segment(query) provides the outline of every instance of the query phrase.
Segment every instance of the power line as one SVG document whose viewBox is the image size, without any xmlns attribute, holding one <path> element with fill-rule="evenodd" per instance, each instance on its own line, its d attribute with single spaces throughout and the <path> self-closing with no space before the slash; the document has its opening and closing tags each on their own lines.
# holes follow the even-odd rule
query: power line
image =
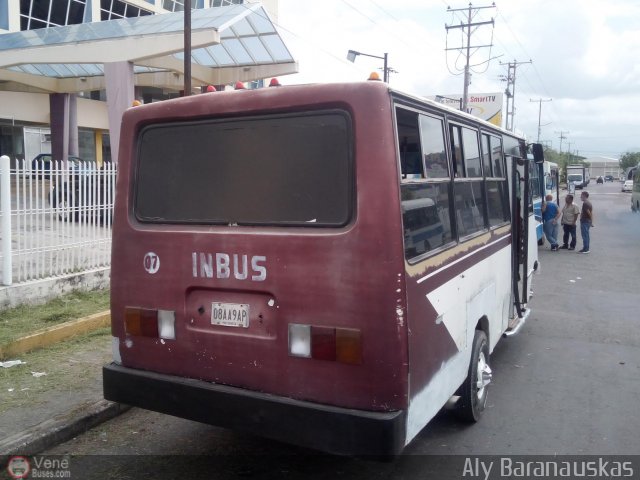
<svg viewBox="0 0 640 480">
<path fill-rule="evenodd" d="M 540 141 L 541 129 L 541 112 L 542 102 L 551 102 L 552 100 L 551 98 L 547 99 L 543 99 L 541 98 L 537 100 L 530 99 L 530 102 L 539 102 L 539 106 L 538 125 L 538 130 L 537 143 L 541 142 Z"/>
<path fill-rule="evenodd" d="M 384 26 L 380 24 L 374 19 L 369 16 L 356 7 L 352 5 L 346 0 L 342 0 L 343 3 L 352 9 L 360 15 L 365 18 L 369 21 L 374 25 L 381 28 L 394 37 L 407 46 L 413 49 L 416 46 L 406 41 L 395 33 L 391 31 Z"/>
<path fill-rule="evenodd" d="M 508 72 L 506 77 L 507 85 L 505 92 L 506 97 L 507 95 L 506 118 L 505 128 L 510 131 L 513 131 L 514 127 L 515 107 L 515 94 L 516 72 L 518 65 L 532 63 L 532 60 L 521 62 L 515 61 L 507 63 L 508 67 Z M 499 65 L 505 65 L 502 61 Z"/>
<path fill-rule="evenodd" d="M 559 134 L 560 143 L 559 152 L 560 153 L 562 153 L 562 141 L 568 137 L 564 136 L 564 134 L 566 134 L 571 133 L 568 131 L 556 131 L 553 133 Z"/>
<path fill-rule="evenodd" d="M 466 36 L 466 44 L 463 42 L 463 47 L 450 48 L 446 47 L 444 51 L 457 50 L 462 54 L 463 50 L 466 51 L 465 57 L 466 59 L 464 70 L 464 78 L 463 105 L 462 110 L 466 112 L 468 105 L 468 92 L 470 81 L 470 65 L 471 49 L 474 49 L 474 53 L 481 48 L 492 47 L 492 43 L 485 45 L 471 45 L 471 39 L 472 31 L 471 27 L 478 27 L 489 24 L 495 26 L 493 17 L 490 21 L 478 22 L 472 22 L 473 17 L 482 9 L 495 8 L 495 2 L 492 6 L 473 7 L 470 2 L 468 8 L 462 9 L 452 9 L 448 6 L 446 11 L 453 12 L 458 12 L 467 11 L 466 23 L 460 23 L 460 25 L 444 25 L 448 35 L 449 29 L 461 29 L 462 33 Z"/>
<path fill-rule="evenodd" d="M 376 6 L 379 10 L 383 12 L 383 13 L 391 18 L 396 21 L 400 21 L 399 19 L 381 7 L 376 1 L 372 0 L 370 0 L 372 4 Z"/>
<path fill-rule="evenodd" d="M 525 81 L 533 92 L 542 90 L 543 94 L 548 97 L 551 97 L 547 86 L 535 63 L 531 64 L 537 80 L 541 88 L 536 88 L 529 80 L 529 78 L 526 72 L 523 75 Z M 498 6 L 497 11 L 498 17 L 502 20 L 501 24 L 504 24 L 515 41 L 525 54 L 525 55 L 532 59 L 532 57 L 509 24 L 509 20 L 503 15 L 502 10 Z M 559 117 L 555 105 L 551 104 L 552 117 L 556 122 Z M 507 48 L 499 40 L 497 41 L 506 52 L 509 53 Z M 542 3 L 548 3 L 552 0 L 548 0 Z M 510 55 L 515 57 L 515 55 L 510 54 Z"/>
</svg>

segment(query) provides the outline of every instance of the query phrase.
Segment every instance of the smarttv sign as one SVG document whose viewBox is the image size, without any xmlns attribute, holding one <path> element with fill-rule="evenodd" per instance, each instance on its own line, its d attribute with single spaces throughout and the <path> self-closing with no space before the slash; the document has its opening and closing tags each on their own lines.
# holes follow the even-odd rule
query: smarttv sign
<svg viewBox="0 0 640 480">
<path fill-rule="evenodd" d="M 467 113 L 487 121 L 499 127 L 502 127 L 502 117 L 503 95 L 502 91 L 495 93 L 470 94 L 467 109 Z M 458 94 L 449 94 L 445 95 L 440 95 L 430 96 L 426 98 L 445 104 L 456 109 L 460 109 L 461 103 L 462 95 Z"/>
</svg>

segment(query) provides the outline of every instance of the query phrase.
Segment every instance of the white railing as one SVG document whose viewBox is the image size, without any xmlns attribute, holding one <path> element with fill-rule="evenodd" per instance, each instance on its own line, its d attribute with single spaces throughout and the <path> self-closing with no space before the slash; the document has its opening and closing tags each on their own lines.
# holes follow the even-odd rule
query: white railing
<svg viewBox="0 0 640 480">
<path fill-rule="evenodd" d="M 0 160 L 0 255 L 0 277 L 3 285 L 66 275 L 110 267 L 111 235 L 116 169 L 110 163 L 98 170 L 94 163 L 75 160 L 66 162 L 38 161 L 18 161 L 14 169 L 6 156 Z"/>
</svg>

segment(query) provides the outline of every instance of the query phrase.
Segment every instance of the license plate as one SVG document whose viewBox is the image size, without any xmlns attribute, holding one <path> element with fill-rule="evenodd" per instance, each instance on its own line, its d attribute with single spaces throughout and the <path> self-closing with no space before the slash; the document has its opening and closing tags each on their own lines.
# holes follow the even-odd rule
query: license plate
<svg viewBox="0 0 640 480">
<path fill-rule="evenodd" d="M 249 325 L 249 304 L 235 304 L 214 302 L 212 303 L 211 324 L 215 325 L 233 327 L 240 327 L 247 328 Z"/>
</svg>

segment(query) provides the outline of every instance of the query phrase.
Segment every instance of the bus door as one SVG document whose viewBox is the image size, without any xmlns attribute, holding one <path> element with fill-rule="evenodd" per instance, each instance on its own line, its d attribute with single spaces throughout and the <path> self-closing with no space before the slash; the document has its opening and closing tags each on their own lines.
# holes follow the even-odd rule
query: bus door
<svg viewBox="0 0 640 480">
<path fill-rule="evenodd" d="M 539 156 L 530 159 L 524 154 L 519 157 L 515 155 L 511 156 L 512 174 L 512 190 L 511 194 L 513 222 L 512 236 L 513 244 L 512 255 L 513 275 L 512 279 L 513 291 L 513 304 L 515 308 L 514 322 L 509 326 L 510 334 L 514 334 L 527 318 L 529 310 L 526 306 L 530 297 L 530 286 L 531 276 L 538 266 L 537 253 L 537 239 L 535 233 L 537 222 L 534 215 L 534 195 L 531 191 L 532 185 L 530 178 L 530 173 L 538 168 Z"/>
<path fill-rule="evenodd" d="M 526 306 L 529 288 L 528 286 L 529 252 L 535 249 L 535 242 L 532 248 L 530 240 L 537 241 L 535 234 L 535 220 L 530 192 L 529 171 L 529 161 L 525 158 L 512 156 L 507 158 L 512 167 L 511 175 L 512 221 L 512 286 L 513 304 L 515 311 L 509 326 L 509 330 L 515 330 L 520 323 L 526 318 Z"/>
</svg>

